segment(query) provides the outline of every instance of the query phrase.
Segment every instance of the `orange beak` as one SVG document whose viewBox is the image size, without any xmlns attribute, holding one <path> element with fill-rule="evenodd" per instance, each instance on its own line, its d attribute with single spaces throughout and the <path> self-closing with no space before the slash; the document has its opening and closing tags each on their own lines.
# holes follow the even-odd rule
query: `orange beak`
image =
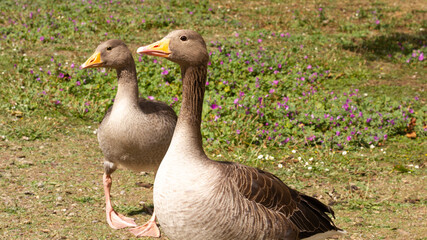
<svg viewBox="0 0 427 240">
<path fill-rule="evenodd" d="M 101 60 L 101 54 L 100 52 L 96 52 L 90 57 L 89 58 L 85 63 L 81 65 L 82 69 L 88 68 L 92 68 L 101 67 L 103 66 L 103 62 Z"/>
<path fill-rule="evenodd" d="M 169 47 L 170 39 L 165 39 L 165 38 L 161 40 L 146 46 L 141 47 L 137 49 L 137 53 L 140 54 L 145 54 L 155 56 L 163 57 L 167 58 L 171 53 L 169 49 Z"/>
</svg>

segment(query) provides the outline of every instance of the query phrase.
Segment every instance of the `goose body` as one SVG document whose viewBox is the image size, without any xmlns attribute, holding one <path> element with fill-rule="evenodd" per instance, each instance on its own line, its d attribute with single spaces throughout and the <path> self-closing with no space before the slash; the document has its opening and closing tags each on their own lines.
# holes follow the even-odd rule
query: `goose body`
<svg viewBox="0 0 427 240">
<path fill-rule="evenodd" d="M 203 149 L 200 128 L 207 69 L 208 55 L 205 42 L 199 34 L 190 30 L 178 30 L 172 32 L 160 41 L 138 49 L 138 53 L 164 57 L 181 65 L 183 84 L 183 100 L 176 128 L 169 148 L 158 170 L 154 185 L 154 203 L 159 221 L 163 230 L 170 239 L 236 240 L 281 239 L 291 240 L 300 239 L 321 239 L 341 232 L 327 214 L 334 214 L 331 208 L 315 199 L 290 188 L 274 175 L 264 171 L 237 163 L 213 161 L 208 158 Z"/>
<path fill-rule="evenodd" d="M 99 127 L 98 134 L 98 140 L 106 161 L 108 164 L 121 165 L 126 168 L 137 172 L 144 171 L 156 171 L 169 145 L 175 124 L 174 122 L 168 120 L 173 119 L 173 112 L 171 112 L 169 106 L 161 102 L 145 100 L 140 98 L 136 103 L 128 99 L 116 99 L 113 106 L 109 110 Z"/>
<path fill-rule="evenodd" d="M 110 191 L 112 182 L 111 175 L 119 165 L 134 171 L 156 171 L 169 146 L 176 123 L 177 117 L 172 108 L 163 102 L 155 101 L 139 98 L 138 85 L 135 64 L 131 53 L 125 44 L 119 40 L 109 40 L 100 44 L 93 55 L 83 64 L 81 68 L 107 67 L 117 69 L 118 87 L 113 106 L 109 108 L 98 129 L 98 142 L 104 156 L 104 174 L 103 178 L 106 203 L 106 213 L 107 221 L 111 227 L 117 229 L 127 227 L 136 227 L 134 220 L 124 216 L 114 211 L 110 198 Z M 131 230 L 135 234 L 141 236 L 148 236 L 159 237 L 160 233 L 155 222 L 155 214 L 146 225 Z"/>
</svg>

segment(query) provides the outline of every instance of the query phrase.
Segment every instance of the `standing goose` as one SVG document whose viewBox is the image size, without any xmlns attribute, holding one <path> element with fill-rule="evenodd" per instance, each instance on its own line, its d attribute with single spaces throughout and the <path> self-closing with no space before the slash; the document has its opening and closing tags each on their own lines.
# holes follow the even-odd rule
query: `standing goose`
<svg viewBox="0 0 427 240">
<path fill-rule="evenodd" d="M 176 128 L 169 148 L 158 170 L 154 185 L 154 203 L 158 220 L 166 235 L 172 239 L 232 240 L 265 239 L 321 239 L 344 232 L 336 227 L 327 213 L 334 215 L 332 209 L 315 199 L 290 188 L 274 175 L 261 170 L 236 163 L 214 161 L 209 159 L 203 150 L 200 126 L 207 71 L 208 55 L 205 42 L 199 34 L 190 30 L 178 30 L 172 32 L 160 41 L 138 49 L 137 53 L 164 57 L 180 65 L 182 73 L 183 89 L 183 100 Z"/>
<path fill-rule="evenodd" d="M 110 198 L 110 191 L 112 182 L 111 175 L 119 165 L 135 171 L 156 171 L 167 150 L 171 140 L 176 123 L 177 117 L 172 108 L 163 102 L 146 100 L 138 97 L 138 84 L 134 60 L 130 51 L 121 40 L 109 40 L 100 44 L 93 55 L 83 64 L 81 68 L 92 68 L 103 67 L 116 69 L 118 78 L 118 87 L 113 106 L 109 108 L 99 127 L 98 134 L 99 144 L 104 156 L 104 171 L 103 180 L 106 203 L 106 215 L 108 224 L 115 229 L 136 226 L 134 220 L 115 212 L 112 206 Z M 155 221 L 155 213 L 145 225 L 130 230 L 136 235 L 159 237 L 160 233 Z"/>
</svg>

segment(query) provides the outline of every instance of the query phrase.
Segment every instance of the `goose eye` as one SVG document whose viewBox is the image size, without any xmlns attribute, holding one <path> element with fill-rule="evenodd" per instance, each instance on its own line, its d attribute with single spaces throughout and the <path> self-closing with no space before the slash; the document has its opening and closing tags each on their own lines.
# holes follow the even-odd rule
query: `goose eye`
<svg viewBox="0 0 427 240">
<path fill-rule="evenodd" d="M 187 41 L 187 37 L 185 36 L 181 36 L 180 39 L 182 41 Z"/>
<path fill-rule="evenodd" d="M 108 52 L 109 51 L 112 50 L 112 47 L 107 47 Z"/>
</svg>

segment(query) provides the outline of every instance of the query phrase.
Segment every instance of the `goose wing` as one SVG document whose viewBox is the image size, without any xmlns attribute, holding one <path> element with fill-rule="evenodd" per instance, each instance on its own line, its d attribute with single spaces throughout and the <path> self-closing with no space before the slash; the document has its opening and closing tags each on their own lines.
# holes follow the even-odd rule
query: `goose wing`
<svg viewBox="0 0 427 240">
<path fill-rule="evenodd" d="M 332 220 L 327 214 L 328 213 L 334 217 L 334 213 L 332 209 L 314 198 L 303 194 L 287 186 L 279 178 L 272 174 L 259 169 L 246 166 L 234 163 L 223 162 L 223 166 L 227 169 L 227 177 L 237 188 L 242 197 L 261 205 L 273 211 L 283 215 L 294 224 L 299 231 L 299 238 L 303 238 L 332 230 L 339 230 L 334 224 Z"/>
</svg>

